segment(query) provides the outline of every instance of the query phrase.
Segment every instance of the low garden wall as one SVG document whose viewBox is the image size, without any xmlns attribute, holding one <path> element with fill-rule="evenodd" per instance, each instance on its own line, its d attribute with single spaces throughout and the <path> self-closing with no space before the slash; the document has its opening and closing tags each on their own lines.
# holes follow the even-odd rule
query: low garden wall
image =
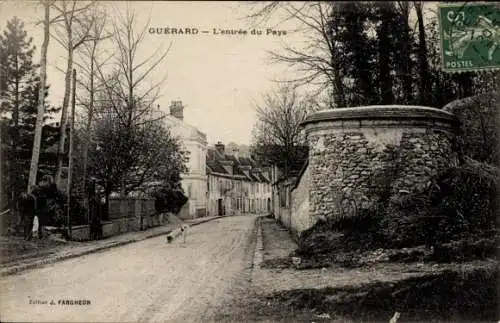
<svg viewBox="0 0 500 323">
<path fill-rule="evenodd" d="M 296 239 L 300 237 L 301 233 L 310 228 L 317 222 L 317 218 L 311 216 L 310 211 L 309 193 L 311 182 L 310 168 L 307 164 L 305 170 L 303 171 L 291 193 L 291 214 L 290 229 L 292 236 Z"/>
<path fill-rule="evenodd" d="M 162 215 L 156 214 L 154 203 L 154 199 L 120 198 L 116 199 L 111 199 L 109 205 L 109 221 L 101 221 L 102 227 L 102 233 L 104 238 L 128 232 L 143 230 L 149 228 L 159 226 L 163 224 L 163 220 Z M 79 241 L 84 241 L 89 240 L 89 225 L 72 226 L 72 240 Z"/>
</svg>

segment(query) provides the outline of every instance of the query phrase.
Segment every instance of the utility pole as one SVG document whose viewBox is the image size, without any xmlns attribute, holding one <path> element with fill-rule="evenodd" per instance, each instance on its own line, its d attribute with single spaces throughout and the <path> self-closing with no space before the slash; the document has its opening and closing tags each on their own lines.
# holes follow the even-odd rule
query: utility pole
<svg viewBox="0 0 500 323">
<path fill-rule="evenodd" d="M 72 235 L 71 228 L 71 208 L 70 201 L 71 197 L 72 179 L 73 156 L 74 142 L 74 126 L 75 116 L 76 94 L 76 69 L 73 69 L 72 82 L 73 93 L 72 94 L 72 105 L 70 127 L 70 132 L 69 151 L 68 156 L 69 160 L 68 167 L 67 192 L 67 218 L 68 238 L 70 239 Z"/>
</svg>

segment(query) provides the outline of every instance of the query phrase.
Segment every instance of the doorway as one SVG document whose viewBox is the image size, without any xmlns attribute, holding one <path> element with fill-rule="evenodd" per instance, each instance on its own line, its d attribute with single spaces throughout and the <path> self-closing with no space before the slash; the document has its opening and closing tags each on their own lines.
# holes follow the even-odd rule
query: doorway
<svg viewBox="0 0 500 323">
<path fill-rule="evenodd" d="M 224 215 L 223 199 L 218 199 L 218 215 L 220 216 Z"/>
</svg>

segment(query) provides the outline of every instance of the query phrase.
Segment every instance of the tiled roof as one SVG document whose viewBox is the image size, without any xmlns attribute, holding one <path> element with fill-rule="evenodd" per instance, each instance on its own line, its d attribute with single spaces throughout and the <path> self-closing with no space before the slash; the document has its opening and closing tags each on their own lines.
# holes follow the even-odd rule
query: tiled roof
<svg viewBox="0 0 500 323">
<path fill-rule="evenodd" d="M 225 174 L 227 173 L 224 167 L 218 163 L 216 162 L 207 162 L 207 165 L 210 169 L 213 172 Z"/>
<path fill-rule="evenodd" d="M 240 159 L 239 157 L 239 161 L 241 165 L 246 165 L 255 166 L 255 162 L 249 158 L 245 157 L 241 157 Z"/>
<path fill-rule="evenodd" d="M 250 181 L 261 182 L 270 182 L 260 171 L 244 171 L 245 166 L 251 166 L 251 168 L 257 167 L 257 163 L 253 159 L 246 157 L 236 157 L 235 155 L 226 153 L 222 153 L 218 151 L 213 147 L 209 147 L 207 150 L 207 167 L 209 172 L 227 175 L 241 178 L 243 176 Z M 233 162 L 233 174 L 228 173 L 222 164 L 225 161 L 229 161 Z"/>
</svg>

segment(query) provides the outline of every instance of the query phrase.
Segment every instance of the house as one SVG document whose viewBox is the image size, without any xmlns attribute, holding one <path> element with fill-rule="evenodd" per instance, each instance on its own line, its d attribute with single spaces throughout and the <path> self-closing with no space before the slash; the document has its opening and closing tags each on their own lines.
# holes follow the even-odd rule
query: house
<svg viewBox="0 0 500 323">
<path fill-rule="evenodd" d="M 219 142 L 213 147 L 209 147 L 207 153 L 207 167 L 208 215 L 236 215 L 246 213 L 265 213 L 270 212 L 272 206 L 271 201 L 272 196 L 271 189 L 271 178 L 270 169 L 265 167 L 261 167 L 249 156 L 239 156 L 238 148 L 234 145 L 231 151 L 227 151 L 225 145 Z"/>
<path fill-rule="evenodd" d="M 207 148 L 207 135 L 188 123 L 184 119 L 184 107 L 182 101 L 172 101 L 169 108 L 170 114 L 163 116 L 162 120 L 173 135 L 178 137 L 182 140 L 183 147 L 188 153 L 189 158 L 188 165 L 188 171 L 181 175 L 181 185 L 186 195 L 189 199 L 180 214 L 181 218 L 191 218 L 207 216 L 207 198 L 208 194 L 207 185 L 206 158 Z"/>
</svg>

